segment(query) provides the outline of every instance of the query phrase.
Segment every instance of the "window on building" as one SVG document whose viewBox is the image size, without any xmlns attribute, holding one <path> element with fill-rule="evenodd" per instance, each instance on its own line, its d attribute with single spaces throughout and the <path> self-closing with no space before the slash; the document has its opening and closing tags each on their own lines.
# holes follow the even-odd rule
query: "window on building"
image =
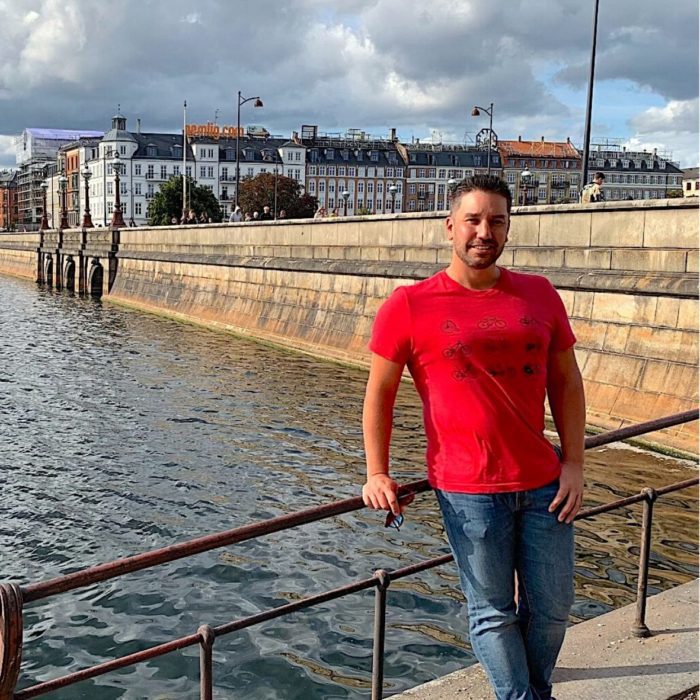
<svg viewBox="0 0 700 700">
<path fill-rule="evenodd" d="M 422 168 L 418 169 L 418 177 L 420 178 L 424 178 L 426 175 L 426 170 L 425 168 Z"/>
<path fill-rule="evenodd" d="M 326 173 L 326 167 L 324 166 L 319 166 L 318 169 L 318 173 L 320 176 L 324 176 Z"/>
<path fill-rule="evenodd" d="M 330 176 L 335 176 L 336 174 L 336 170 L 335 166 L 328 166 L 327 174 Z"/>
<path fill-rule="evenodd" d="M 254 168 L 252 167 L 248 167 L 247 170 L 247 176 L 249 177 L 253 177 L 254 173 Z"/>
<path fill-rule="evenodd" d="M 134 185 L 134 194 L 138 196 L 142 195 L 142 184 L 139 182 L 135 182 Z"/>
<path fill-rule="evenodd" d="M 325 192 L 325 182 L 323 181 L 319 181 L 318 186 L 318 190 L 320 193 Z"/>
<path fill-rule="evenodd" d="M 415 195 L 416 193 L 416 186 L 414 183 L 410 183 L 412 184 L 409 184 L 409 195 Z"/>
<path fill-rule="evenodd" d="M 206 176 L 206 167 L 204 166 L 200 166 L 199 177 L 201 178 L 205 178 Z"/>
<path fill-rule="evenodd" d="M 134 167 L 134 175 L 137 176 L 141 176 L 142 172 L 141 164 L 135 164 Z"/>
<path fill-rule="evenodd" d="M 316 166 L 309 166 L 308 171 L 309 175 L 316 175 Z"/>
<path fill-rule="evenodd" d="M 180 176 L 180 167 L 179 165 L 175 165 L 173 168 L 173 175 L 176 177 Z"/>
<path fill-rule="evenodd" d="M 327 160 L 333 160 L 335 156 L 335 149 L 333 148 L 327 148 L 325 152 L 326 161 Z"/>
<path fill-rule="evenodd" d="M 151 144 L 147 146 L 147 156 L 150 157 L 156 157 L 157 155 L 157 149 L 155 145 Z"/>
<path fill-rule="evenodd" d="M 308 184 L 309 191 L 310 193 L 314 193 L 316 190 L 316 184 L 315 180 L 310 180 Z"/>
<path fill-rule="evenodd" d="M 153 179 L 154 177 L 154 165 L 150 163 L 147 167 L 146 179 Z"/>
<path fill-rule="evenodd" d="M 363 194 L 364 192 L 364 184 L 363 182 L 359 182 L 357 186 L 357 189 L 358 193 Z"/>
<path fill-rule="evenodd" d="M 338 175 L 341 176 L 345 176 L 346 172 L 346 170 L 345 166 L 339 166 L 338 169 Z"/>
<path fill-rule="evenodd" d="M 366 190 L 368 194 L 372 194 L 374 191 L 374 183 L 372 182 L 368 182 L 367 185 L 367 190 Z"/>
<path fill-rule="evenodd" d="M 192 166 L 188 166 L 190 165 L 186 166 L 186 177 L 192 177 Z"/>
<path fill-rule="evenodd" d="M 165 165 L 161 165 L 160 168 L 160 178 L 163 179 L 167 179 L 167 166 Z"/>
<path fill-rule="evenodd" d="M 348 175 L 352 177 L 354 177 L 356 173 L 356 168 L 354 167 L 348 167 Z"/>
<path fill-rule="evenodd" d="M 212 166 L 208 166 L 207 169 L 207 177 L 211 179 L 214 178 L 214 167 Z"/>
<path fill-rule="evenodd" d="M 106 191 L 107 195 L 112 195 L 113 193 L 113 182 L 112 180 L 108 180 L 107 183 L 107 189 Z"/>
<path fill-rule="evenodd" d="M 142 203 L 140 202 L 135 202 L 134 205 L 134 213 L 137 217 L 142 215 Z"/>
</svg>

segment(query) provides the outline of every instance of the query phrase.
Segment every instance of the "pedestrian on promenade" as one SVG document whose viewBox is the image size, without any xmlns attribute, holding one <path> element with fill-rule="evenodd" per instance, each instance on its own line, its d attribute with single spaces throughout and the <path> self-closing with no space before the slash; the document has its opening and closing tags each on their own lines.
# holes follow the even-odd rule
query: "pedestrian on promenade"
<svg viewBox="0 0 700 700">
<path fill-rule="evenodd" d="M 458 182 L 451 195 L 451 208 L 445 223 L 447 238 L 453 243 L 450 266 L 420 283 L 397 288 L 377 313 L 369 346 L 372 353 L 363 417 L 367 471 L 362 497 L 367 507 L 390 510 L 388 520 L 399 519 L 410 500 L 397 500 L 397 484 L 389 474 L 389 449 L 394 403 L 404 367 L 408 367 L 424 407 L 429 482 L 435 490 L 467 603 L 471 644 L 488 677 L 498 700 L 552 700 L 551 676 L 563 641 L 573 597 L 573 518 L 580 509 L 584 485 L 583 470 L 585 407 L 582 381 L 573 350 L 575 340 L 561 298 L 545 277 L 514 272 L 496 265 L 508 238 L 512 200 L 508 185 L 496 176 L 478 175 Z M 561 444 L 556 451 L 543 435 L 545 391 Z M 515 575 L 518 582 L 518 601 L 515 597 Z"/>
<path fill-rule="evenodd" d="M 234 223 L 241 222 L 243 218 L 242 212 L 241 211 L 241 207 L 237 205 L 231 213 L 229 217 L 229 222 Z"/>
<path fill-rule="evenodd" d="M 262 214 L 260 216 L 260 220 L 273 220 L 273 216 L 270 210 L 270 206 L 265 206 L 264 205 Z"/>
<path fill-rule="evenodd" d="M 604 172 L 596 172 L 591 183 L 587 184 L 583 189 L 581 195 L 581 203 L 585 203 L 600 202 L 605 200 L 605 197 L 602 188 L 605 178 Z"/>
</svg>

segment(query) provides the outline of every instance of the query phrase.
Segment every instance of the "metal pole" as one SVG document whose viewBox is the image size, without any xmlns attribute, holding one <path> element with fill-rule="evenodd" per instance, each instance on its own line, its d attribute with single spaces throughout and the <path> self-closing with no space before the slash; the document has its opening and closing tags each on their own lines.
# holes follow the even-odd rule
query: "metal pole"
<svg viewBox="0 0 700 700">
<path fill-rule="evenodd" d="M 591 124 L 593 89 L 594 82 L 597 36 L 598 15 L 599 11 L 599 0 L 595 0 L 593 30 L 593 35 L 589 78 L 586 113 L 583 153 L 582 176 L 581 190 L 585 187 L 588 181 L 589 155 Z"/>
<path fill-rule="evenodd" d="M 187 103 L 185 99 L 183 107 L 183 153 L 182 176 L 182 210 L 183 222 L 186 221 L 187 215 L 187 192 L 186 169 L 186 149 L 187 145 L 186 136 L 186 111 Z"/>
<path fill-rule="evenodd" d="M 215 635 L 213 629 L 208 625 L 204 624 L 199 627 L 197 632 L 200 638 L 200 700 L 212 700 L 213 696 L 213 671 L 212 654 Z"/>
<path fill-rule="evenodd" d="M 386 570 L 377 570 L 374 575 L 379 580 L 375 592 L 375 607 L 373 653 L 372 678 L 371 700 L 381 700 L 383 694 L 384 656 L 385 639 L 387 590 L 390 583 L 390 576 Z"/>
<path fill-rule="evenodd" d="M 490 176 L 491 174 L 491 149 L 493 134 L 492 128 L 493 118 L 493 111 L 494 103 L 490 103 L 489 116 L 489 135 L 487 156 L 488 160 L 487 167 L 487 175 Z"/>
<path fill-rule="evenodd" d="M 657 497 L 656 490 L 647 487 L 643 492 L 646 498 L 643 504 L 643 518 L 641 536 L 638 579 L 635 623 L 632 632 L 635 637 L 644 638 L 652 635 L 645 621 L 647 589 L 653 515 L 653 505 Z"/>
<path fill-rule="evenodd" d="M 240 121 L 241 99 L 241 91 L 239 90 L 237 94 L 237 119 L 236 142 L 236 180 L 235 184 L 236 188 L 235 193 L 235 207 L 238 207 L 239 201 L 239 180 L 240 176 L 239 155 L 240 151 L 239 147 L 240 137 Z"/>
</svg>

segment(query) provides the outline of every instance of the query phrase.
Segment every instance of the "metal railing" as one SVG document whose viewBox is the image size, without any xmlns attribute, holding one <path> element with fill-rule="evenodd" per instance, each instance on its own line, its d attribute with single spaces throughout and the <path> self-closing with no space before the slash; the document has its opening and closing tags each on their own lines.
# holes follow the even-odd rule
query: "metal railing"
<svg viewBox="0 0 700 700">
<path fill-rule="evenodd" d="M 211 700 L 213 691 L 213 646 L 217 638 L 279 617 L 371 588 L 375 588 L 375 603 L 371 699 L 378 700 L 382 698 L 387 596 L 391 582 L 451 562 L 454 556 L 449 554 L 391 571 L 379 570 L 370 577 L 215 627 L 203 624 L 194 633 L 75 672 L 16 691 L 22 655 L 23 621 L 23 606 L 30 602 L 215 549 L 364 508 L 361 497 L 355 497 L 184 542 L 92 567 L 46 581 L 24 585 L 0 583 L 0 700 L 27 700 L 73 684 L 195 645 L 200 646 L 200 700 Z M 635 636 L 646 637 L 650 632 L 645 622 L 647 588 L 654 504 L 658 497 L 698 485 L 700 481 L 697 477 L 656 489 L 645 488 L 640 493 L 582 511 L 576 517 L 577 521 L 641 502 L 644 508 L 641 532 L 635 621 L 632 632 Z M 589 449 L 696 420 L 700 412 L 696 409 L 586 438 L 585 447 Z M 424 479 L 407 483 L 399 488 L 398 497 L 430 491 L 428 481 Z"/>
</svg>

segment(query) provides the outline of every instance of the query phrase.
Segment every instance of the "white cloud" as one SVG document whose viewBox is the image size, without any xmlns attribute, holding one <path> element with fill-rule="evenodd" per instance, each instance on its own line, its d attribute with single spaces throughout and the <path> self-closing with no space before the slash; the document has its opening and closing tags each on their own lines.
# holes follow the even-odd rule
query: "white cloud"
<svg viewBox="0 0 700 700">
<path fill-rule="evenodd" d="M 0 0 L 0 133 L 18 133 L 27 126 L 106 129 L 119 101 L 131 127 L 139 116 L 144 130 L 179 130 L 183 98 L 192 122 L 211 120 L 218 107 L 220 123 L 235 123 L 235 94 L 262 95 L 264 110 L 244 109 L 243 120 L 264 124 L 273 132 L 287 134 L 305 122 L 333 132 L 355 127 L 379 134 L 395 126 L 403 136 L 427 137 L 431 128 L 462 141 L 466 132 L 475 133 L 488 122 L 468 117 L 473 104 L 495 103 L 494 128 L 501 138 L 518 137 L 581 140 L 592 9 L 580 0 L 434 0 L 430 4 L 400 0 L 348 0 L 342 4 L 318 0 L 238 0 L 161 1 L 125 0 L 106 4 L 100 0 Z M 624 100 L 605 132 L 615 136 L 667 135 L 669 142 L 687 132 L 693 99 L 697 107 L 697 0 L 676 0 L 673 12 L 659 13 L 655 0 L 616 0 L 601 7 L 597 81 L 624 80 L 649 95 L 661 97 L 668 105 L 657 113 Z"/>
</svg>

